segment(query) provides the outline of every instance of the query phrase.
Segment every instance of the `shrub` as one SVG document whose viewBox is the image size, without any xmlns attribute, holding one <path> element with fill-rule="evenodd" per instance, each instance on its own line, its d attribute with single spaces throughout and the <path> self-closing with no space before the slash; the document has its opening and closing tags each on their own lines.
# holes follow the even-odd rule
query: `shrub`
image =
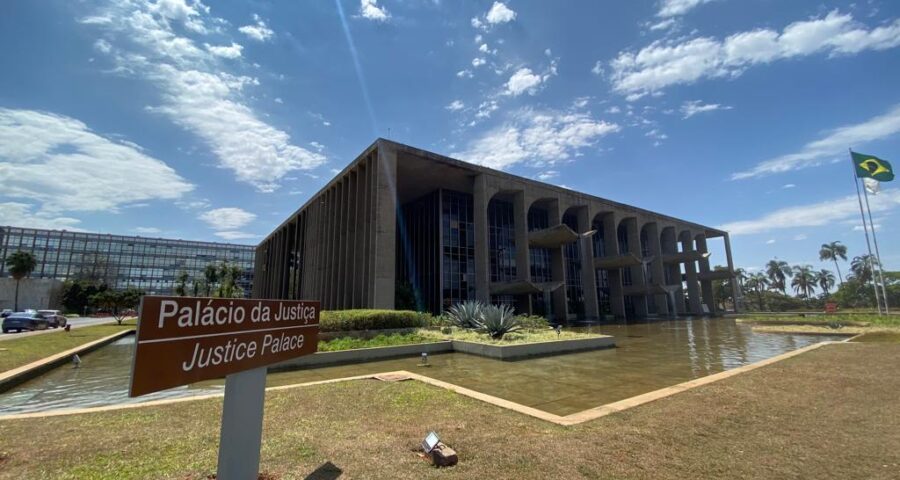
<svg viewBox="0 0 900 480">
<path fill-rule="evenodd" d="M 524 329 L 548 329 L 550 325 L 546 318 L 540 316 L 523 314 L 518 316 L 519 321 Z"/>
<path fill-rule="evenodd" d="M 454 326 L 466 329 L 471 329 L 478 328 L 481 324 L 481 319 L 483 311 L 485 307 L 480 301 L 466 301 L 464 302 L 455 304 L 448 309 L 447 316 Z"/>
<path fill-rule="evenodd" d="M 522 329 L 520 317 L 515 316 L 512 308 L 506 305 L 488 305 L 481 308 L 480 320 L 478 324 L 479 329 L 485 331 L 492 338 L 497 340 L 502 339 L 504 335 Z"/>
<path fill-rule="evenodd" d="M 392 310 L 358 309 L 351 310 L 322 311 L 320 317 L 320 330 L 326 332 L 364 330 L 398 329 L 407 328 L 420 328 L 429 325 L 431 314 L 412 311 Z"/>
</svg>

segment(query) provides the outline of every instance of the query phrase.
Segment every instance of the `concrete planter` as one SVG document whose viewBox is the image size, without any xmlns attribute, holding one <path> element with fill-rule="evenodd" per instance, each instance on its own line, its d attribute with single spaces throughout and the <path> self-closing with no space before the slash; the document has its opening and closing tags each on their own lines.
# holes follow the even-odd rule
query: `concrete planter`
<svg viewBox="0 0 900 480">
<path fill-rule="evenodd" d="M 335 365 L 357 363 L 405 357 L 415 357 L 424 352 L 431 354 L 458 352 L 507 361 L 539 356 L 543 356 L 614 347 L 615 343 L 613 336 L 600 336 L 582 339 L 556 340 L 551 341 L 501 346 L 467 341 L 451 340 L 428 343 L 357 349 L 332 352 L 321 352 L 283 362 L 269 367 L 269 371 L 285 371 Z"/>
<path fill-rule="evenodd" d="M 357 363 L 403 357 L 418 356 L 425 352 L 430 354 L 441 353 L 449 353 L 453 351 L 453 343 L 449 341 L 382 347 L 367 348 L 330 352 L 318 352 L 314 354 L 286 361 L 269 367 L 269 371 L 283 371 L 322 366 Z"/>
<path fill-rule="evenodd" d="M 539 356 L 545 356 L 569 353 L 573 352 L 615 347 L 614 336 L 600 336 L 591 338 L 559 340 L 511 345 L 495 345 L 457 340 L 452 340 L 454 351 L 502 360 L 507 361 Z"/>
</svg>

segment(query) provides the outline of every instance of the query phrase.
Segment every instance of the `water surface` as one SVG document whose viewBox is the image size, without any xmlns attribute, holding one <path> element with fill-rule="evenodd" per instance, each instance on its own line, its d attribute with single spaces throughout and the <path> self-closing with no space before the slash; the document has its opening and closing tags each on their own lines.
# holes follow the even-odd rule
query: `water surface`
<svg viewBox="0 0 900 480">
<path fill-rule="evenodd" d="M 500 361 L 458 353 L 431 355 L 428 367 L 418 367 L 419 357 L 407 358 L 269 374 L 267 384 L 274 386 L 396 370 L 408 370 L 556 414 L 565 415 L 761 360 L 822 341 L 846 338 L 841 336 L 753 333 L 748 325 L 738 324 L 732 319 L 695 319 L 621 325 L 610 325 L 573 329 L 608 334 L 616 337 L 617 348 L 509 362 Z M 188 396 L 223 391 L 222 380 L 176 388 L 134 399 L 127 397 L 129 371 L 134 348 L 134 337 L 127 337 L 82 357 L 81 368 L 61 367 L 0 396 L 0 414 L 20 413 L 65 408 L 76 408 Z"/>
</svg>

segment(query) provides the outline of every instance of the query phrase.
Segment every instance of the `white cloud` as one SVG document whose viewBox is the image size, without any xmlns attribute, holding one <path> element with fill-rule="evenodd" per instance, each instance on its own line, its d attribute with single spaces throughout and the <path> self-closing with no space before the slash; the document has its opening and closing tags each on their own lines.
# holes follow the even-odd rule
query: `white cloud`
<svg viewBox="0 0 900 480">
<path fill-rule="evenodd" d="M 522 109 L 511 116 L 509 120 L 470 143 L 466 149 L 451 155 L 464 160 L 493 168 L 502 169 L 521 163 L 536 167 L 553 165 L 558 162 L 567 160 L 578 154 L 581 149 L 595 145 L 600 138 L 619 129 L 618 125 L 595 119 L 585 113 L 538 111 L 530 109 Z"/>
<path fill-rule="evenodd" d="M 765 242 L 767 244 L 772 244 L 776 243 L 776 240 L 774 239 L 770 239 Z"/>
<path fill-rule="evenodd" d="M 793 237 L 793 240 L 798 241 L 806 240 L 809 237 L 805 234 L 798 234 Z"/>
<path fill-rule="evenodd" d="M 239 208 L 227 207 L 210 210 L 201 214 L 198 218 L 207 223 L 211 228 L 220 232 L 235 231 L 247 225 L 255 219 L 257 215 Z"/>
<path fill-rule="evenodd" d="M 22 227 L 48 229 L 61 229 L 73 231 L 81 231 L 82 229 L 76 226 L 81 222 L 79 219 L 42 212 L 34 212 L 32 205 L 16 202 L 2 202 L 0 205 L 0 225 L 12 225 Z"/>
<path fill-rule="evenodd" d="M 733 107 L 716 104 L 705 104 L 699 100 L 689 101 L 683 103 L 681 107 L 681 111 L 685 120 L 699 113 L 709 112 L 719 110 L 728 110 Z"/>
<path fill-rule="evenodd" d="M 685 14 L 692 9 L 702 4 L 708 3 L 714 0 L 662 0 L 657 16 L 663 18 L 685 15 Z"/>
<path fill-rule="evenodd" d="M 788 207 L 779 209 L 752 220 L 738 221 L 722 225 L 717 228 L 727 231 L 734 235 L 755 234 L 790 228 L 826 226 L 842 221 L 848 220 L 859 214 L 857 196 L 850 195 L 845 197 L 813 204 Z M 870 199 L 872 212 L 887 212 L 900 205 L 900 189 L 889 189 Z"/>
<path fill-rule="evenodd" d="M 559 177 L 559 172 L 554 170 L 547 170 L 540 172 L 536 175 L 537 180 L 546 181 Z"/>
<path fill-rule="evenodd" d="M 800 151 L 780 156 L 761 162 L 748 170 L 733 174 L 731 179 L 744 179 L 806 168 L 818 165 L 828 160 L 848 155 L 846 148 L 850 146 L 859 146 L 869 142 L 889 137 L 900 132 L 900 103 L 886 113 L 875 117 L 858 124 L 843 126 L 829 131 L 824 137 L 804 145 Z"/>
<path fill-rule="evenodd" d="M 113 20 L 101 26 L 116 46 L 113 57 L 120 72 L 141 77 L 156 85 L 161 93 L 162 104 L 147 109 L 165 116 L 206 143 L 219 162 L 219 166 L 233 171 L 238 180 L 251 184 L 260 191 L 271 192 L 279 187 L 278 181 L 291 170 L 312 170 L 327 161 L 323 155 L 292 144 L 290 135 L 260 119 L 259 115 L 244 102 L 245 89 L 259 84 L 258 79 L 230 73 L 216 56 L 197 46 L 190 38 L 178 35 L 169 18 L 187 18 L 203 26 L 202 13 L 209 11 L 196 1 L 189 6 L 196 14 L 187 13 L 165 17 L 154 12 L 160 7 L 137 5 L 123 0 L 112 5 L 106 13 Z M 179 12 L 177 7 L 166 7 L 166 11 Z M 210 19 L 210 23 L 220 23 L 220 19 Z"/>
<path fill-rule="evenodd" d="M 444 108 L 451 111 L 457 111 L 462 109 L 465 107 L 464 103 L 459 100 L 454 100 Z"/>
<path fill-rule="evenodd" d="M 511 76 L 506 84 L 506 89 L 505 93 L 508 95 L 517 96 L 526 92 L 533 96 L 539 89 L 540 85 L 548 79 L 550 75 L 540 75 L 533 72 L 528 68 L 520 68 Z"/>
<path fill-rule="evenodd" d="M 265 42 L 274 36 L 274 31 L 268 27 L 264 21 L 256 13 L 252 16 L 256 24 L 242 26 L 238 28 L 239 31 L 255 41 Z"/>
<path fill-rule="evenodd" d="M 204 44 L 207 50 L 213 55 L 229 59 L 241 58 L 243 46 L 233 42 L 230 46 L 213 46 L 209 44 Z"/>
<path fill-rule="evenodd" d="M 390 15 L 384 7 L 377 7 L 377 0 L 360 0 L 360 7 L 359 14 L 364 18 L 371 20 L 379 21 L 383 22 L 389 20 Z"/>
<path fill-rule="evenodd" d="M 495 1 L 485 17 L 488 23 L 493 24 L 507 23 L 515 19 L 517 15 L 514 11 L 508 8 L 504 3 Z"/>
<path fill-rule="evenodd" d="M 498 102 L 494 100 L 488 100 L 479 104 L 479 105 L 476 111 L 475 117 L 481 119 L 490 117 L 494 111 L 498 110 L 499 108 Z"/>
<path fill-rule="evenodd" d="M 597 61 L 590 71 L 597 76 L 601 76 L 605 74 L 605 70 L 604 69 L 601 61 Z"/>
<path fill-rule="evenodd" d="M 789 183 L 784 185 L 783 184 L 782 188 L 785 189 L 795 188 L 796 186 L 795 184 Z"/>
<path fill-rule="evenodd" d="M 620 113 L 621 111 L 620 107 L 616 106 L 611 106 L 613 107 L 609 107 L 606 111 L 607 113 L 614 114 Z"/>
<path fill-rule="evenodd" d="M 469 70 L 465 69 L 465 70 L 458 71 L 456 74 L 457 77 L 462 78 L 471 78 L 475 75 Z"/>
<path fill-rule="evenodd" d="M 663 20 L 649 26 L 649 29 L 652 31 L 664 30 L 672 27 L 678 22 L 673 18 L 669 18 L 664 20 Z"/>
<path fill-rule="evenodd" d="M 209 13 L 209 7 L 205 5 L 199 0 L 191 1 L 190 6 L 186 0 L 156 0 L 158 2 L 146 5 L 149 12 L 157 15 L 166 21 L 168 27 L 168 20 L 174 20 L 179 22 L 186 28 L 196 33 L 202 34 L 207 33 L 207 29 L 204 23 L 200 17 L 204 13 Z"/>
<path fill-rule="evenodd" d="M 654 92 L 673 85 L 688 84 L 707 78 L 736 77 L 752 66 L 789 58 L 824 53 L 834 56 L 854 54 L 866 50 L 885 50 L 900 45 L 900 18 L 890 24 L 869 29 L 855 21 L 851 15 L 832 11 L 825 16 L 792 23 L 780 32 L 768 29 L 760 29 L 738 33 L 721 40 L 709 37 L 700 37 L 686 40 L 656 41 L 636 52 L 621 52 L 611 63 L 613 89 L 624 95 Z"/>
<path fill-rule="evenodd" d="M 478 68 L 486 63 L 486 59 L 479 57 L 477 57 L 473 59 L 471 63 L 474 68 Z"/>
<path fill-rule="evenodd" d="M 217 236 L 224 239 L 229 241 L 254 238 L 258 238 L 260 236 L 258 235 L 246 232 L 236 231 L 220 231 L 213 233 Z"/>
<path fill-rule="evenodd" d="M 119 207 L 148 200 L 163 199 L 173 200 L 192 190 L 193 186 L 163 162 L 144 153 L 140 147 L 130 142 L 108 138 L 91 131 L 84 123 L 72 118 L 45 112 L 0 108 L 0 195 L 40 204 L 39 214 L 48 219 L 66 211 L 116 211 Z M 139 172 L 139 180 L 135 178 L 135 172 Z"/>
</svg>

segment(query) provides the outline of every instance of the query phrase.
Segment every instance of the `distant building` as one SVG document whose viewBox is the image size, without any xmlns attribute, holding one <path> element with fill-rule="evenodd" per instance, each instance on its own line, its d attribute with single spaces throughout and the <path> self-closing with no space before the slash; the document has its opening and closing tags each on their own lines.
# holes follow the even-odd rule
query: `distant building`
<svg viewBox="0 0 900 480">
<path fill-rule="evenodd" d="M 319 299 L 324 309 L 393 308 L 402 296 L 413 297 L 418 308 L 438 313 L 459 301 L 472 300 L 513 305 L 517 311 L 542 315 L 562 321 L 599 318 L 716 314 L 713 281 L 733 279 L 734 273 L 728 232 L 586 194 L 475 165 L 379 138 L 262 242 L 257 249 L 253 297 Z M 728 267 L 721 271 L 711 270 L 707 240 L 722 238 L 726 258 L 718 259 Z"/>
<path fill-rule="evenodd" d="M 183 271 L 189 275 L 187 290 L 190 295 L 193 281 L 202 281 L 204 268 L 210 264 L 219 264 L 225 261 L 239 266 L 244 272 L 238 283 L 248 297 L 252 288 L 255 247 L 246 245 L 89 233 L 4 226 L 0 228 L 0 278 L 9 277 L 5 263 L 7 256 L 19 250 L 30 252 L 36 257 L 37 266 L 28 278 L 67 280 L 83 279 L 107 284 L 112 289 L 123 289 L 132 285 L 148 294 L 168 295 L 174 294 L 178 275 Z"/>
</svg>

